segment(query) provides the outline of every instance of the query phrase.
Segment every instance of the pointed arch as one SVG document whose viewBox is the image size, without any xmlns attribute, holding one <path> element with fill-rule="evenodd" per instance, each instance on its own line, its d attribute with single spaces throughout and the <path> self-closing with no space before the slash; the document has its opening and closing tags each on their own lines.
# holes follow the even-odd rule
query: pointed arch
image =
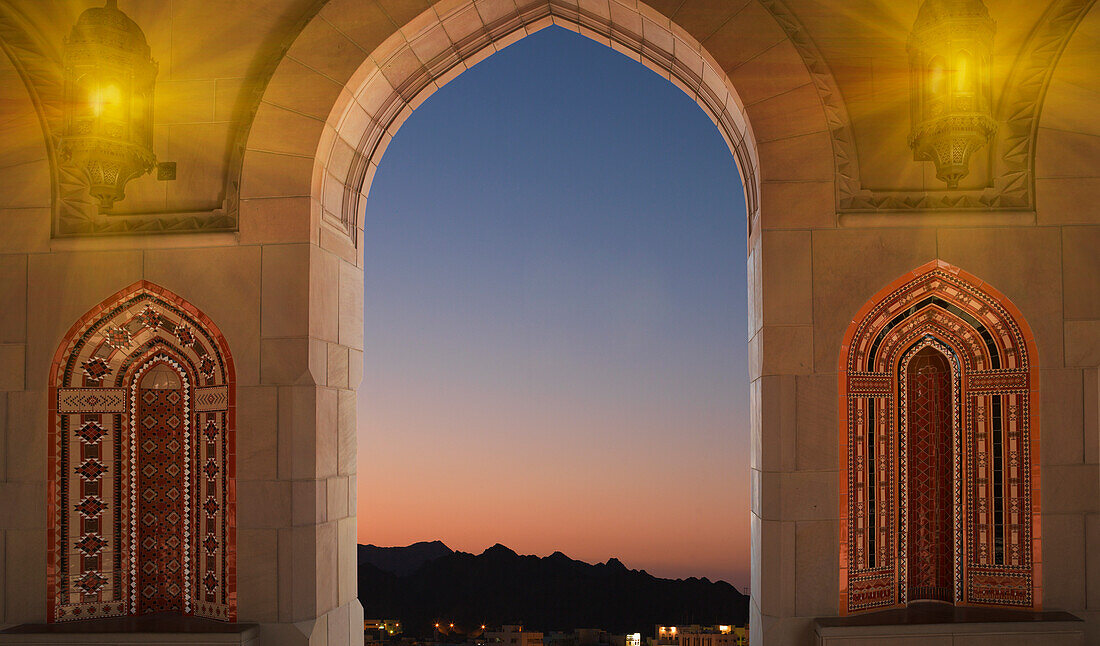
<svg viewBox="0 0 1100 646">
<path fill-rule="evenodd" d="M 170 611 L 229 621 L 236 620 L 235 373 L 227 342 L 216 325 L 198 309 L 169 290 L 141 280 L 101 302 L 73 325 L 55 353 L 49 376 L 47 602 L 49 622 Z"/>
<path fill-rule="evenodd" d="M 308 239 L 353 259 L 361 237 L 361 213 L 375 173 L 386 148 L 405 120 L 435 91 L 497 51 L 545 27 L 555 24 L 595 40 L 649 67 L 688 94 L 707 113 L 730 148 L 743 183 L 750 231 L 758 230 L 764 166 L 790 166 L 777 158 L 761 161 L 750 115 L 765 108 L 756 105 L 781 95 L 792 113 L 829 131 L 821 88 L 834 83 L 819 55 L 811 71 L 804 59 L 814 48 L 806 38 L 797 37 L 774 44 L 776 73 L 784 81 L 764 94 L 754 87 L 742 98 L 720 63 L 689 32 L 655 9 L 637 0 L 599 0 L 592 2 L 537 0 L 470 0 L 434 2 L 382 40 L 344 46 L 330 35 L 334 26 L 362 24 L 374 20 L 370 4 L 348 0 L 331 0 L 303 29 L 274 68 L 266 85 L 257 84 L 256 111 L 249 127 L 241 131 L 240 156 L 230 183 L 240 186 L 241 229 L 247 232 L 276 220 L 295 223 L 278 238 Z M 798 21 L 780 2 L 768 1 L 744 15 L 745 29 L 797 29 Z M 732 39 L 738 60 L 747 61 L 762 53 L 752 39 Z M 277 212 L 269 198 L 288 199 Z M 835 124 L 837 132 L 847 132 L 846 123 Z M 838 115 L 845 109 L 830 102 Z"/>
<path fill-rule="evenodd" d="M 1039 496 L 1038 359 L 1034 336 L 1022 315 L 1007 297 L 976 277 L 937 259 L 899 278 L 864 305 L 850 323 L 842 343 L 839 368 L 840 412 L 840 613 L 902 606 L 913 600 L 933 598 L 959 605 L 1041 608 L 1041 567 Z M 928 347 L 944 359 L 936 378 L 915 391 L 909 362 Z M 950 585 L 909 571 L 917 553 L 951 572 Z M 951 520 L 936 519 L 936 537 L 920 518 L 934 518 L 947 503 L 938 496 L 949 489 Z M 944 453 L 951 456 L 950 469 L 942 461 Z M 937 436 L 951 444 L 933 446 Z"/>
<path fill-rule="evenodd" d="M 362 215 L 373 178 L 386 148 L 404 121 L 437 89 L 493 53 L 553 23 L 579 33 L 643 63 L 682 89 L 707 113 L 730 148 L 743 183 L 750 232 L 759 212 L 759 161 L 755 138 L 741 98 L 718 62 L 697 41 L 657 11 L 640 2 L 566 6 L 545 0 L 522 3 L 483 3 L 466 0 L 456 3 L 438 2 L 415 18 L 399 33 L 382 43 L 356 70 L 335 101 L 317 146 L 313 172 L 322 221 L 338 228 L 356 241 L 363 226 Z"/>
</svg>

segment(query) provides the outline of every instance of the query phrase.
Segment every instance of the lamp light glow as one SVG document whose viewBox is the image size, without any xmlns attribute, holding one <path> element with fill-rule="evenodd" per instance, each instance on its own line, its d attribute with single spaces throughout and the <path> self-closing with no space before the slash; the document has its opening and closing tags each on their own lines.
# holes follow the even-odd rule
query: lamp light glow
<svg viewBox="0 0 1100 646">
<path fill-rule="evenodd" d="M 152 145 L 153 117 L 153 94 L 158 65 L 150 58 L 150 49 L 141 28 L 117 8 L 117 0 L 107 0 L 105 7 L 93 7 L 82 13 L 66 41 L 64 56 L 64 122 L 58 148 L 62 161 L 78 170 L 87 179 L 90 195 L 97 200 L 102 210 L 110 209 L 115 202 L 124 198 L 124 189 L 127 182 L 152 170 L 156 163 Z"/>
<path fill-rule="evenodd" d="M 924 0 L 909 38 L 910 78 L 910 95 L 912 128 L 908 139 L 916 161 L 931 161 L 935 164 L 938 178 L 954 189 L 968 175 L 971 155 L 989 143 L 997 128 L 992 116 L 991 93 L 991 63 L 995 25 L 982 0 Z"/>
</svg>

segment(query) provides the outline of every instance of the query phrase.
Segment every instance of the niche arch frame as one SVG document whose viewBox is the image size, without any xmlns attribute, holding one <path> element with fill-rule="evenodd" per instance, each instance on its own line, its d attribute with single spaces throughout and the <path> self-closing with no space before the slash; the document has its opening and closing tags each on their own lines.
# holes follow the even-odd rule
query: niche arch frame
<svg viewBox="0 0 1100 646">
<path fill-rule="evenodd" d="M 905 411 L 901 410 L 901 361 L 916 346 L 937 342 L 957 357 L 960 373 L 959 411 L 954 414 L 955 453 L 953 522 L 955 526 L 954 605 L 1042 609 L 1039 423 L 1039 361 L 1035 338 L 1020 310 L 1003 294 L 974 275 L 936 259 L 896 279 L 863 306 L 849 324 L 842 343 L 839 360 L 839 614 L 903 607 L 909 603 L 907 586 L 906 467 L 903 451 Z M 995 466 L 999 454 L 1002 466 L 1001 489 L 997 494 Z M 1000 521 L 994 516 L 998 505 L 1003 509 Z"/>
<path fill-rule="evenodd" d="M 228 344 L 218 327 L 198 308 L 164 288 L 143 279 L 112 295 L 81 317 L 69 330 L 58 347 L 49 371 L 47 454 L 47 618 L 49 622 L 130 615 L 165 609 L 223 621 L 237 620 L 236 560 L 235 371 Z M 162 415 L 143 407 L 145 374 L 158 365 L 168 365 L 179 378 L 178 398 Z M 148 600 L 171 587 L 176 601 L 164 608 Z M 138 444 L 141 432 L 160 434 L 155 447 L 149 434 Z M 175 459 L 168 463 L 157 453 L 166 453 Z"/>
</svg>

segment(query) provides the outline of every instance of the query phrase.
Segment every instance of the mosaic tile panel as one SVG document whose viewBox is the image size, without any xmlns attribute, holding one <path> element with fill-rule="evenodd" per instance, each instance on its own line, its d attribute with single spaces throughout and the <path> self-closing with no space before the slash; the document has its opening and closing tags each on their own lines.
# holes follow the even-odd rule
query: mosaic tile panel
<svg viewBox="0 0 1100 646">
<path fill-rule="evenodd" d="M 1037 385 L 1036 347 L 1030 329 L 1010 301 L 974 276 L 936 260 L 898 279 L 860 310 L 844 338 L 840 364 L 841 494 L 840 612 L 845 613 L 900 606 L 917 599 L 937 599 L 958 604 L 1039 608 L 1041 604 L 1039 510 L 1032 507 L 1039 490 L 1038 465 L 1031 460 L 1038 444 L 1035 392 Z"/>
<path fill-rule="evenodd" d="M 137 593 L 139 614 L 168 611 L 183 612 L 183 540 L 179 529 L 184 523 L 184 421 L 186 414 L 184 410 L 185 390 L 181 388 L 139 388 L 136 392 L 137 441 L 140 466 L 137 477 L 138 571 Z"/>
<path fill-rule="evenodd" d="M 907 473 L 909 498 L 907 508 L 910 537 L 908 548 L 908 600 L 925 599 L 953 602 L 954 539 L 953 506 L 953 423 L 954 397 L 950 367 L 947 358 L 929 346 L 918 352 L 908 363 L 906 384 L 908 404 L 906 429 L 908 433 Z"/>
<path fill-rule="evenodd" d="M 186 301 L 144 280 L 105 300 L 74 325 L 54 356 L 50 383 L 49 472 L 48 618 L 53 621 L 174 611 L 228 621 L 236 619 L 235 560 L 234 438 L 235 394 L 232 361 L 225 340 L 210 320 Z"/>
</svg>

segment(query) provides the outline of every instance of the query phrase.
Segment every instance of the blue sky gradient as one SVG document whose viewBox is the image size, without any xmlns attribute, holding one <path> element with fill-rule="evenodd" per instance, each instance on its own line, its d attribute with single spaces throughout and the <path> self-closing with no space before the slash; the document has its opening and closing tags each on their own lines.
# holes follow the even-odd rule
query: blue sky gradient
<svg viewBox="0 0 1100 646">
<path fill-rule="evenodd" d="M 554 27 L 542 30 L 481 62 L 434 94 L 407 120 L 385 153 L 370 191 L 365 218 L 365 375 L 360 391 L 359 541 L 387 545 L 439 538 L 455 549 L 477 552 L 499 541 L 522 553 L 548 554 L 556 550 L 592 562 L 616 556 L 629 566 L 663 576 L 709 576 L 744 587 L 748 580 L 748 414 L 744 197 L 732 155 L 707 115 L 676 87 L 633 60 L 575 33 Z"/>
</svg>

